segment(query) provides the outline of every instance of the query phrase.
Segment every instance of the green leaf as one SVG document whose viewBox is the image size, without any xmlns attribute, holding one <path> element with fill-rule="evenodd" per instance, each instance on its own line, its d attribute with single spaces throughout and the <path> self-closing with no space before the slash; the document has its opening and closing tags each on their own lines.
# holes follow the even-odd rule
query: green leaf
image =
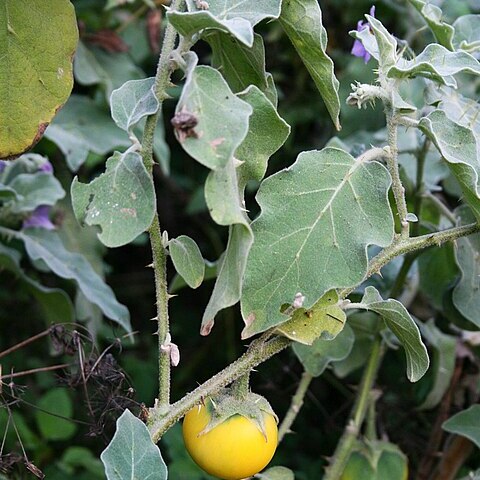
<svg viewBox="0 0 480 480">
<path fill-rule="evenodd" d="M 264 480 L 294 480 L 294 473 L 289 469 L 285 467 L 279 466 L 275 466 L 277 467 L 272 467 L 259 474 L 255 475 L 254 478 L 258 478 Z"/>
<path fill-rule="evenodd" d="M 137 479 L 160 480 L 167 480 L 168 472 L 159 449 L 152 441 L 149 432 L 145 424 L 126 409 L 117 421 L 117 428 L 112 440 L 105 450 L 101 453 L 101 459 L 105 467 L 105 472 L 108 480 L 126 480 Z"/>
<path fill-rule="evenodd" d="M 438 87 L 437 93 L 439 96 L 438 108 L 446 113 L 449 119 L 467 128 L 472 130 L 478 139 L 480 136 L 480 106 L 476 101 L 461 95 L 458 91 L 448 87 L 442 86 L 444 87 Z"/>
<path fill-rule="evenodd" d="M 437 42 L 451 51 L 455 51 L 452 42 L 454 36 L 455 30 L 452 26 L 442 20 L 443 11 L 438 6 L 427 3 L 422 0 L 409 0 L 411 4 L 415 7 L 427 23 Z"/>
<path fill-rule="evenodd" d="M 440 45 L 436 44 L 430 44 L 415 59 L 411 60 L 399 59 L 396 65 L 389 69 L 388 76 L 392 78 L 413 78 L 419 76 L 425 77 L 435 81 L 443 85 L 447 85 L 456 88 L 457 83 L 453 76 L 461 72 L 465 72 L 473 74 L 480 75 L 480 63 L 473 56 L 466 52 L 452 52 Z"/>
<path fill-rule="evenodd" d="M 74 312 L 72 303 L 69 297 L 63 290 L 55 288 L 49 288 L 42 285 L 26 275 L 20 265 L 20 256 L 18 252 L 0 243 L 0 268 L 9 270 L 20 279 L 22 283 L 33 297 L 39 302 L 43 309 L 47 323 L 63 323 L 74 322 Z"/>
<path fill-rule="evenodd" d="M 237 303 L 241 297 L 243 276 L 245 270 L 246 260 L 253 242 L 253 235 L 250 227 L 243 224 L 236 224 L 229 227 L 229 236 L 226 250 L 219 261 L 217 277 L 214 288 L 207 306 L 203 315 L 200 334 L 204 335 L 208 335 L 213 327 L 215 317 L 219 311 Z"/>
<path fill-rule="evenodd" d="M 32 174 L 25 173 L 15 176 L 13 180 L 9 183 L 9 187 L 16 193 L 16 198 L 11 204 L 11 209 L 13 213 L 29 212 L 35 210 L 35 208 L 41 205 L 54 205 L 57 201 L 65 196 L 65 192 L 60 183 L 52 174 L 43 172 L 39 172 Z"/>
<path fill-rule="evenodd" d="M 346 320 L 346 316 L 344 312 L 338 305 L 338 295 L 334 289 L 320 298 L 311 309 L 297 308 L 290 319 L 275 330 L 285 336 L 299 343 L 306 345 L 312 345 L 317 338 L 321 338 L 325 340 L 331 340 L 337 336 L 344 328 Z"/>
<path fill-rule="evenodd" d="M 68 166 L 72 171 L 76 171 L 86 160 L 89 152 L 95 153 L 102 156 L 119 147 L 129 147 L 131 142 L 126 133 L 116 126 L 106 111 L 102 110 L 89 98 L 79 95 L 72 95 L 45 133 L 45 137 L 55 143 L 65 155 Z"/>
<path fill-rule="evenodd" d="M 327 34 L 322 22 L 322 12 L 317 0 L 284 0 L 280 20 L 282 26 L 298 53 L 310 74 L 325 103 L 328 111 L 337 130 L 341 129 L 339 120 L 340 102 L 338 93 L 339 83 L 335 76 L 333 60 L 326 54 L 327 42 Z"/>
<path fill-rule="evenodd" d="M 82 291 L 90 301 L 98 306 L 106 316 L 116 322 L 129 333 L 131 329 L 128 309 L 117 301 L 112 290 L 93 269 L 86 259 L 81 255 L 67 251 L 56 233 L 42 229 L 27 229 L 21 232 L 15 233 L 15 236 L 24 242 L 28 254 L 33 261 L 41 260 L 57 275 L 63 278 L 75 280 Z"/>
<path fill-rule="evenodd" d="M 126 82 L 119 88 L 113 91 L 110 98 L 112 117 L 118 127 L 130 133 L 134 125 L 147 116 L 155 114 L 159 108 L 159 102 L 155 94 L 155 78 L 151 77 L 143 80 L 131 80 Z"/>
<path fill-rule="evenodd" d="M 205 187 L 205 197 L 212 216 L 216 222 L 222 225 L 230 225 L 227 248 L 219 265 L 218 276 L 210 299 L 203 316 L 201 331 L 203 335 L 208 334 L 213 326 L 214 319 L 219 311 L 240 301 L 243 277 L 248 254 L 253 241 L 253 237 L 243 204 L 243 193 L 246 183 L 250 180 L 260 181 L 265 173 L 269 157 L 279 149 L 289 134 L 290 128 L 279 116 L 275 108 L 261 91 L 255 85 L 238 95 L 254 109 L 249 121 L 249 129 L 246 137 L 234 154 L 238 160 L 231 159 L 225 168 L 209 173 Z"/>
<path fill-rule="evenodd" d="M 422 293 L 426 296 L 433 307 L 440 311 L 444 309 L 444 296 L 451 288 L 458 276 L 458 268 L 455 261 L 452 243 L 448 243 L 439 247 L 425 250 L 419 257 L 418 263 L 420 278 L 420 288 Z"/>
<path fill-rule="evenodd" d="M 68 98 L 73 87 L 72 58 L 78 39 L 78 29 L 73 5 L 67 0 L 30 0 L 27 5 L 17 0 L 0 0 L 0 73 L 0 158 L 15 157 L 28 150 L 41 138 L 46 128 L 60 107 Z"/>
<path fill-rule="evenodd" d="M 194 129 L 195 135 L 183 139 L 177 135 L 184 150 L 200 163 L 213 170 L 225 167 L 232 158 L 235 151 L 244 139 L 248 131 L 248 119 L 252 112 L 250 105 L 236 97 L 218 71 L 208 66 L 195 66 L 197 60 L 195 54 L 191 53 L 188 58 L 189 68 L 184 88 L 176 109 L 177 114 L 181 112 L 188 112 L 194 115 L 198 121 Z"/>
<path fill-rule="evenodd" d="M 477 447 L 480 448 L 480 405 L 477 404 L 452 416 L 448 420 L 443 423 L 442 428 L 447 431 L 467 438 L 474 442 Z"/>
<path fill-rule="evenodd" d="M 449 119 L 443 111 L 435 110 L 426 117 L 422 118 L 419 123 L 419 127 L 425 135 L 431 139 L 447 162 L 451 170 L 460 184 L 464 195 L 464 199 L 471 207 L 477 219 L 480 219 L 480 196 L 479 183 L 480 167 L 478 153 L 478 145 L 475 136 L 471 130 Z"/>
<path fill-rule="evenodd" d="M 439 404 L 445 393 L 448 390 L 455 366 L 457 341 L 455 337 L 442 333 L 435 325 L 434 319 L 425 323 L 421 323 L 420 328 L 423 336 L 434 351 L 433 356 L 434 383 L 432 388 L 423 402 L 417 409 L 424 410 L 434 408 Z"/>
<path fill-rule="evenodd" d="M 460 238 L 456 241 L 455 255 L 457 263 L 461 271 L 461 277 L 453 292 L 453 303 L 462 315 L 477 326 L 480 327 L 480 320 L 479 316 L 480 306 L 480 235 L 479 233 Z M 460 207 L 456 212 L 459 219 L 458 224 L 463 225 L 474 222 L 475 219 L 467 207 Z"/>
<path fill-rule="evenodd" d="M 191 288 L 196 288 L 200 286 L 203 280 L 205 272 L 205 264 L 199 248 L 194 240 L 187 236 L 183 235 L 169 241 L 169 251 L 176 270 Z"/>
<path fill-rule="evenodd" d="M 480 49 L 480 15 L 470 14 L 472 15 L 465 15 L 457 18 L 453 25 L 455 32 L 453 40 L 455 47 L 470 52 L 478 52 Z"/>
<path fill-rule="evenodd" d="M 405 480 L 408 476 L 408 459 L 400 450 L 397 446 L 386 442 L 375 441 L 368 444 L 361 444 L 352 452 L 342 476 L 342 480 Z"/>
<path fill-rule="evenodd" d="M 72 446 L 67 448 L 64 453 L 61 460 L 62 464 L 70 468 L 76 469 L 77 468 L 82 468 L 96 477 L 103 477 L 104 470 L 101 461 L 97 458 L 94 455 L 90 450 L 84 447 Z"/>
<path fill-rule="evenodd" d="M 398 301 L 393 299 L 383 300 L 379 293 L 375 288 L 370 286 L 365 289 L 365 293 L 358 308 L 364 308 L 375 312 L 383 318 L 388 328 L 393 332 L 405 349 L 407 364 L 407 378 L 412 382 L 418 381 L 425 373 L 429 366 L 429 359 L 426 347 L 423 343 L 417 326 L 404 306 Z"/>
<path fill-rule="evenodd" d="M 252 106 L 253 112 L 249 119 L 249 129 L 246 137 L 235 153 L 235 157 L 242 162 L 238 169 L 240 188 L 242 192 L 246 184 L 249 180 L 261 181 L 266 173 L 269 158 L 284 144 L 290 133 L 290 126 L 279 115 L 276 109 L 265 93 L 260 91 L 256 86 L 252 86 L 240 93 L 239 97 Z"/>
<path fill-rule="evenodd" d="M 375 336 L 378 329 L 379 318 L 375 313 L 366 311 L 360 311 L 349 315 L 347 323 L 352 329 L 355 336 L 355 340 L 351 351 L 345 359 L 336 361 L 332 363 L 332 368 L 336 376 L 340 378 L 344 378 L 361 367 L 365 364 L 372 349 L 373 343 L 375 340 Z"/>
<path fill-rule="evenodd" d="M 146 76 L 143 71 L 135 65 L 129 53 L 121 52 L 106 52 L 99 48 L 89 48 L 80 40 L 74 60 L 74 72 L 76 81 L 82 85 L 88 86 L 101 84 L 105 92 L 106 101 L 109 101 L 112 91 L 122 86 L 125 82 L 135 79 L 142 79 Z"/>
<path fill-rule="evenodd" d="M 56 415 L 70 419 L 73 414 L 73 403 L 66 389 L 64 388 L 57 388 L 50 391 L 41 397 L 37 404 L 40 409 L 35 412 L 37 424 L 41 434 L 45 439 L 58 441 L 61 440 L 66 440 L 72 437 L 76 431 L 76 424 L 72 421 L 67 420 L 57 417 Z"/>
<path fill-rule="evenodd" d="M 122 154 L 117 152 L 107 160 L 106 171 L 88 184 L 81 184 L 76 176 L 71 187 L 72 203 L 76 217 L 82 223 L 101 226 L 102 231 L 97 235 L 104 245 L 110 247 L 116 247 L 127 244 L 133 240 L 150 226 L 154 218 L 156 206 L 153 182 L 144 165 L 141 157 L 136 151 L 128 151 Z"/>
<path fill-rule="evenodd" d="M 269 76 L 265 70 L 265 49 L 262 36 L 254 34 L 254 41 L 252 47 L 248 47 L 243 44 L 234 37 L 221 32 L 216 32 L 213 34 L 209 34 L 205 39 L 210 45 L 212 49 L 212 57 L 211 61 L 212 65 L 220 71 L 234 93 L 242 91 L 251 85 L 258 87 L 268 98 L 275 106 L 277 102 L 277 93 L 275 88 L 270 85 Z"/>
<path fill-rule="evenodd" d="M 355 339 L 353 331 L 347 323 L 343 329 L 336 337 L 331 340 L 323 338 L 319 338 L 310 346 L 303 345 L 299 343 L 293 343 L 293 349 L 306 371 L 315 377 L 320 376 L 331 362 L 338 361 L 345 359 L 351 352 Z"/>
<path fill-rule="evenodd" d="M 367 267 L 366 246 L 372 244 L 387 246 L 393 240 L 393 218 L 387 198 L 387 194 L 390 184 L 390 177 L 385 168 L 377 162 L 366 162 L 361 159 L 356 160 L 346 152 L 331 147 L 320 151 L 303 152 L 292 166 L 270 177 L 263 182 L 257 196 L 262 212 L 252 225 L 255 241 L 248 258 L 241 304 L 243 317 L 247 325 L 242 335 L 246 338 L 280 324 L 289 318 L 280 311 L 282 305 L 292 303 L 296 294 L 300 293 L 305 296 L 304 308 L 308 309 L 328 290 L 358 285 L 364 278 Z"/>
<path fill-rule="evenodd" d="M 218 30 L 231 34 L 247 46 L 252 47 L 254 39 L 253 27 L 261 21 L 267 19 L 279 18 L 281 4 L 281 0 L 233 0 L 227 3 L 223 0 L 209 0 L 207 10 L 199 10 L 193 0 L 187 0 L 188 12 L 180 12 L 176 11 L 167 13 L 168 19 L 179 33 L 188 37 L 205 30 Z"/>
</svg>

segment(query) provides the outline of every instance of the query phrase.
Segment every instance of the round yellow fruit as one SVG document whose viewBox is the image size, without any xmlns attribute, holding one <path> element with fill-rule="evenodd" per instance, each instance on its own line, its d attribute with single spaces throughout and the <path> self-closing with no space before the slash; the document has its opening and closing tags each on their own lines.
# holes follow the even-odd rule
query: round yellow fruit
<svg viewBox="0 0 480 480">
<path fill-rule="evenodd" d="M 183 435 L 186 448 L 193 459 L 204 471 L 223 480 L 239 480 L 247 478 L 261 471 L 270 461 L 276 450 L 278 433 L 276 420 L 273 415 L 264 412 L 265 436 L 254 422 L 238 414 L 224 421 L 206 433 L 200 433 L 210 424 L 212 404 L 208 401 L 206 406 L 201 405 L 192 409 L 186 414 L 183 424 Z"/>
</svg>

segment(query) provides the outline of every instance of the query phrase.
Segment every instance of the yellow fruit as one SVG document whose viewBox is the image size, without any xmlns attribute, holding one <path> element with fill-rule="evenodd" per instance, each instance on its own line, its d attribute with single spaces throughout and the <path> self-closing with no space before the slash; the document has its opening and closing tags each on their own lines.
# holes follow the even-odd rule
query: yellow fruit
<svg viewBox="0 0 480 480">
<path fill-rule="evenodd" d="M 183 424 L 183 435 L 186 448 L 193 459 L 205 472 L 224 480 L 241 480 L 260 472 L 270 461 L 274 454 L 277 446 L 277 423 L 273 415 L 263 412 L 265 427 L 265 437 L 255 422 L 237 414 L 227 419 L 206 433 L 200 434 L 210 422 L 212 405 L 208 400 L 206 406 L 201 405 L 192 409 L 186 414 Z"/>
</svg>

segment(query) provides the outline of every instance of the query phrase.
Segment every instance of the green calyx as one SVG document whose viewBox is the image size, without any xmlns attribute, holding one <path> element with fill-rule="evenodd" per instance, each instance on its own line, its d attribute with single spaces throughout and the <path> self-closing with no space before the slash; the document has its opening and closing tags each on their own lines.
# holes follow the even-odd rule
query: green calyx
<svg viewBox="0 0 480 480">
<path fill-rule="evenodd" d="M 211 416 L 209 423 L 199 435 L 203 435 L 209 432 L 219 425 L 237 415 L 241 415 L 254 423 L 266 439 L 265 414 L 272 415 L 278 423 L 278 418 L 267 400 L 263 397 L 257 394 L 250 392 L 245 396 L 240 397 L 231 393 L 231 389 L 224 389 L 219 394 L 214 397 L 209 398 L 206 402 L 206 406 Z"/>
</svg>

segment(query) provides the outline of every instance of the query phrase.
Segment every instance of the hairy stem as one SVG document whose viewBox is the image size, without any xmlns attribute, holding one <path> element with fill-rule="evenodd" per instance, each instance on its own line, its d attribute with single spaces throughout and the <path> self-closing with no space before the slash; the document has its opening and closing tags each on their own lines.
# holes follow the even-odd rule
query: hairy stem
<svg viewBox="0 0 480 480">
<path fill-rule="evenodd" d="M 370 261 L 365 279 L 371 277 L 372 275 L 380 272 L 381 268 L 387 264 L 396 257 L 430 247 L 435 245 L 438 246 L 446 242 L 454 240 L 480 231 L 480 224 L 473 223 L 465 226 L 456 227 L 433 233 L 397 241 L 382 251 Z M 352 292 L 354 288 L 349 288 L 341 291 L 340 295 L 343 299 Z"/>
<path fill-rule="evenodd" d="M 278 435 L 278 443 L 280 443 L 283 439 L 286 434 L 291 432 L 290 428 L 293 424 L 304 402 L 304 398 L 313 379 L 312 375 L 305 371 L 304 371 L 301 378 L 300 382 L 294 395 L 291 402 L 289 409 L 280 425 Z"/>
<path fill-rule="evenodd" d="M 232 391 L 234 395 L 241 399 L 246 399 L 248 395 L 250 387 L 249 388 L 250 371 L 249 371 L 243 375 L 236 380 L 235 381 L 232 386 Z"/>
<path fill-rule="evenodd" d="M 398 161 L 397 120 L 393 106 L 386 104 L 386 110 L 387 126 L 389 150 L 390 150 L 389 155 L 387 158 L 387 166 L 392 178 L 392 188 L 399 217 L 401 228 L 401 238 L 408 238 L 409 234 L 409 223 L 407 220 L 408 211 L 405 196 L 405 189 L 401 181 L 400 177 Z"/>
<path fill-rule="evenodd" d="M 159 380 L 159 391 L 158 400 L 160 410 L 166 412 L 170 402 L 170 352 L 167 344 L 169 337 L 168 296 L 166 275 L 167 253 L 162 241 L 162 237 L 158 215 L 156 215 L 148 231 L 151 243 L 156 292 L 156 299 L 158 330 Z M 162 107 L 163 102 L 168 96 L 166 92 L 174 67 L 171 61 L 171 55 L 174 49 L 177 36 L 177 32 L 169 22 L 166 28 L 155 78 L 155 93 L 159 101 L 159 108 L 157 113 L 148 117 L 145 124 L 142 141 L 142 156 L 144 164 L 148 171 L 153 175 L 153 147 L 155 130 Z M 181 10 L 184 4 L 184 0 L 172 0 L 171 10 Z"/>
<path fill-rule="evenodd" d="M 192 408 L 201 403 L 203 399 L 218 392 L 222 388 L 231 383 L 277 353 L 286 348 L 292 342 L 288 339 L 283 337 L 276 337 L 268 341 L 264 341 L 264 337 L 261 337 L 252 343 L 244 355 L 178 401 L 171 405 L 166 415 L 161 415 L 157 408 L 151 409 L 149 417 L 148 427 L 153 441 L 157 443 L 164 433 L 172 426 Z"/>
<path fill-rule="evenodd" d="M 380 365 L 383 354 L 383 350 L 381 340 L 377 339 L 374 343 L 370 355 L 359 389 L 359 393 L 351 415 L 349 423 L 345 429 L 336 449 L 330 465 L 327 470 L 324 480 L 337 480 L 341 477 L 350 456 L 353 447 L 366 415 L 368 407 L 372 399 L 372 390 L 378 369 Z"/>
</svg>

